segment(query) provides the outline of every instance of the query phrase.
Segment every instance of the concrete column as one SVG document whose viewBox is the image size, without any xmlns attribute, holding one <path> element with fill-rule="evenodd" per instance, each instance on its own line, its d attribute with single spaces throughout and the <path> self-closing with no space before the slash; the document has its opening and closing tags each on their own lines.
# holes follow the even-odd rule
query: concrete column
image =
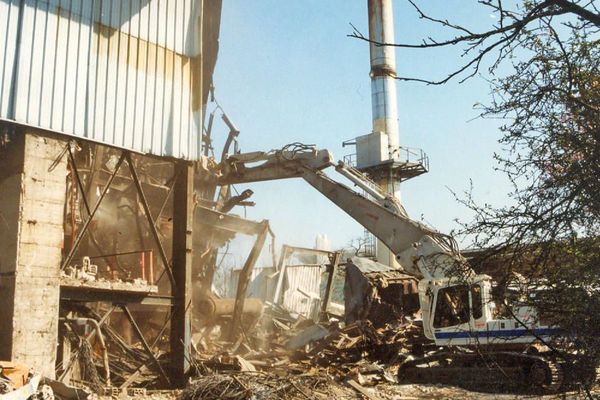
<svg viewBox="0 0 600 400">
<path fill-rule="evenodd" d="M 27 131 L 14 133 L 10 142 L 0 153 L 0 359 L 16 361 L 27 365 L 46 376 L 54 378 L 59 305 L 59 275 L 64 234 L 63 227 L 66 187 L 67 157 L 57 159 L 68 142 Z"/>
</svg>

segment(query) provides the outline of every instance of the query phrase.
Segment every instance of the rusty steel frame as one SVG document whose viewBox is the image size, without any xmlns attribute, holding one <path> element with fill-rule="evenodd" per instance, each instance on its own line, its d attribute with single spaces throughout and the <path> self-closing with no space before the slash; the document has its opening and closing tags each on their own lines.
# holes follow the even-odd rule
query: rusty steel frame
<svg viewBox="0 0 600 400">
<path fill-rule="evenodd" d="M 138 367 L 136 371 L 132 374 L 123 382 L 119 388 L 122 391 L 128 388 L 142 372 L 145 369 L 147 369 L 147 364 L 143 364 Z M 165 320 L 161 329 L 150 346 L 151 349 L 154 349 L 160 340 L 163 334 L 170 322 L 173 315 L 171 311 L 168 316 Z"/>
<path fill-rule="evenodd" d="M 242 315 L 247 289 L 253 268 L 264 246 L 269 229 L 269 224 L 266 220 L 260 223 L 263 227 L 261 231 L 258 235 L 255 243 L 239 275 L 235 303 L 229 335 L 230 342 L 235 342 L 237 338 L 239 330 L 242 324 Z"/>
<path fill-rule="evenodd" d="M 83 201 L 88 217 L 91 213 L 89 203 L 87 198 L 86 191 L 83 186 L 73 153 L 69 144 L 67 148 L 69 156 L 69 160 L 73 170 L 72 171 L 75 175 L 76 181 L 78 186 L 81 193 L 81 197 Z M 92 243 L 98 252 L 98 253 L 102 253 L 101 247 L 94 236 L 92 231 L 89 231 L 90 238 Z M 102 257 L 107 264 L 110 265 L 110 260 L 106 257 Z"/>
<path fill-rule="evenodd" d="M 75 240 L 66 258 L 61 267 L 61 270 L 65 269 L 71 262 L 74 256 L 75 252 L 78 248 L 84 235 L 85 235 L 94 216 L 103 200 L 116 176 L 125 158 L 127 153 L 123 151 L 116 165 L 114 170 L 106 184 L 101 194 L 80 231 Z"/>
<path fill-rule="evenodd" d="M 171 372 L 175 386 L 181 388 L 186 387 L 186 374 L 190 367 L 191 334 L 192 270 L 192 241 L 194 209 L 194 166 L 186 162 L 176 162 L 175 169 L 177 178 L 174 185 L 173 202 L 173 218 L 172 255 L 173 273 L 177 289 L 173 294 L 173 304 L 170 329 Z"/>
<path fill-rule="evenodd" d="M 162 367 L 162 366 L 145 339 L 142 332 L 129 310 L 125 304 L 120 304 L 119 306 L 123 311 L 134 329 L 144 348 L 148 354 L 153 360 L 157 366 L 159 370 L 161 376 L 167 385 L 171 387 L 171 383 L 168 376 Z"/>
<path fill-rule="evenodd" d="M 93 208 L 90 208 L 85 189 L 75 162 L 73 152 L 69 145 L 68 150 L 69 158 L 78 188 L 82 195 L 82 200 L 88 216 L 76 238 L 61 268 L 66 268 L 71 262 L 82 241 L 84 235 L 88 232 L 90 224 L 125 160 L 129 166 L 129 169 L 164 266 L 163 274 L 166 272 L 170 279 L 173 296 L 167 302 L 171 307 L 171 313 L 160 332 L 164 331 L 170 321 L 171 327 L 171 364 L 174 374 L 174 382 L 171 381 L 152 350 L 156 342 L 151 347 L 144 337 L 140 328 L 127 307 L 127 301 L 113 299 L 113 307 L 99 320 L 99 326 L 103 324 L 117 306 L 122 309 L 146 351 L 157 366 L 162 380 L 169 386 L 175 384 L 182 387 L 185 383 L 185 373 L 189 367 L 189 361 L 186 361 L 189 350 L 191 335 L 191 239 L 193 220 L 193 166 L 188 163 L 175 163 L 175 170 L 172 183 L 156 217 L 153 217 L 149 205 L 130 152 L 122 151 L 114 170 L 109 178 Z M 157 223 L 172 193 L 174 197 L 174 246 L 173 261 L 171 266 L 158 233 Z M 144 303 L 148 296 L 143 296 L 138 302 Z M 164 304 L 160 300 L 157 304 Z"/>
<path fill-rule="evenodd" d="M 161 241 L 153 218 L 150 209 L 147 199 L 144 192 L 131 156 L 131 153 L 126 153 L 126 157 L 132 177 L 143 206 L 145 215 L 146 215 L 153 237 L 158 248 L 161 259 L 164 265 L 164 270 L 168 275 L 173 291 L 177 291 L 177 287 L 169 261 Z"/>
</svg>

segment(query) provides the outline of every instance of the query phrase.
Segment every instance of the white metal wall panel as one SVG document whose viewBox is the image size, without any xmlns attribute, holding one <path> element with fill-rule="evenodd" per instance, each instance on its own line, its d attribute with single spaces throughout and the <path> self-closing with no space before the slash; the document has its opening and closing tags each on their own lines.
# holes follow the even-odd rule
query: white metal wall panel
<svg viewBox="0 0 600 400">
<path fill-rule="evenodd" d="M 289 311 L 311 318 L 311 299 L 297 289 L 300 289 L 306 293 L 313 294 L 320 298 L 321 277 L 324 268 L 318 265 L 288 265 L 285 269 L 285 280 L 282 306 Z M 266 277 L 274 272 L 274 268 L 255 268 L 252 272 L 251 279 L 247 291 L 247 297 L 258 297 L 265 301 L 272 301 L 277 282 L 277 278 L 268 281 Z M 232 270 L 226 287 L 227 297 L 235 298 L 239 279 L 240 270 Z"/>
<path fill-rule="evenodd" d="M 283 298 L 283 307 L 286 309 L 308 317 L 310 316 L 311 308 L 311 299 L 297 289 L 299 289 L 308 294 L 312 294 L 319 298 L 320 294 L 321 272 L 321 266 L 307 265 L 309 266 L 299 265 L 297 266 L 287 266 L 285 271 L 287 283 Z"/>
<path fill-rule="evenodd" d="M 10 1 L 4 0 L 0 2 L 0 44 L 3 50 L 3 56 L 0 62 L 0 115 L 5 115 L 9 113 L 11 106 L 10 102 L 13 85 L 13 72 L 17 39 L 17 31 L 19 16 L 19 0 Z"/>
<path fill-rule="evenodd" d="M 201 112 L 202 106 L 200 85 L 199 26 L 202 2 L 197 0 L 0 0 L 0 118 L 60 132 L 150 154 L 196 160 L 201 153 Z"/>
<path fill-rule="evenodd" d="M 199 27 L 196 22 L 200 12 L 200 0 L 163 0 L 159 1 L 153 0 L 102 0 L 101 5 L 101 12 L 94 21 L 115 29 L 120 30 L 145 41 L 150 42 L 169 49 L 179 54 L 194 56 L 199 54 L 198 37 Z M 153 15 L 160 15 L 158 23 L 152 26 L 147 23 Z M 51 0 L 55 3 L 60 0 Z"/>
</svg>

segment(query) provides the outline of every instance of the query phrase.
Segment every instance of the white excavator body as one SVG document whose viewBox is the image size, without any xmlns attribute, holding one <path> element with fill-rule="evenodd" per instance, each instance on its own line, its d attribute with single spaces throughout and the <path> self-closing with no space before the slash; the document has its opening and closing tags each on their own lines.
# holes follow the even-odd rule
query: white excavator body
<svg viewBox="0 0 600 400">
<path fill-rule="evenodd" d="M 425 336 L 439 346 L 465 346 L 490 345 L 505 346 L 509 344 L 530 344 L 539 340 L 547 340 L 558 333 L 557 329 L 539 324 L 538 317 L 535 310 L 531 307 L 522 305 L 511 308 L 514 318 L 498 317 L 499 312 L 498 307 L 491 297 L 491 278 L 486 275 L 477 275 L 467 282 L 459 282 L 451 278 L 434 280 L 428 279 L 422 279 L 419 283 L 419 295 Z"/>
</svg>

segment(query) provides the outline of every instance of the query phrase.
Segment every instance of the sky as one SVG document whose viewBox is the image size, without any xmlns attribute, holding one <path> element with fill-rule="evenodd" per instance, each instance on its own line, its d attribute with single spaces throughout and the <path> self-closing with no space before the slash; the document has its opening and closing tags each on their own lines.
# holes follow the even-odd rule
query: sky
<svg viewBox="0 0 600 400">
<path fill-rule="evenodd" d="M 368 44 L 346 36 L 352 32 L 351 23 L 367 34 L 367 0 L 224 0 L 223 5 L 219 52 L 214 79 L 216 99 L 240 131 L 239 144 L 242 152 L 277 149 L 291 142 L 301 142 L 328 149 L 339 159 L 355 150 L 351 147 L 342 148 L 342 142 L 371 132 L 371 107 Z M 490 101 L 490 87 L 483 77 L 476 77 L 462 84 L 454 82 L 444 86 L 429 86 L 418 83 L 397 82 L 401 146 L 422 148 L 430 158 L 430 172 L 401 185 L 402 201 L 410 216 L 446 233 L 457 226 L 454 219 L 469 220 L 471 216 L 466 208 L 457 202 L 452 193 L 468 190 L 472 180 L 475 199 L 482 203 L 505 204 L 510 187 L 505 177 L 494 169 L 493 153 L 502 151 L 498 142 L 500 121 L 479 119 L 475 104 Z M 253 189 L 256 206 L 246 209 L 236 208 L 234 212 L 254 220 L 268 219 L 277 237 L 277 246 L 284 244 L 312 247 L 317 234 L 326 234 L 335 249 L 347 246 L 350 240 L 362 235 L 362 227 L 301 179 L 236 186 L 237 190 Z M 441 78 L 461 62 L 459 48 L 438 51 L 398 49 L 396 53 L 398 75 L 431 78 Z M 496 17 L 474 2 L 461 0 L 428 0 L 419 2 L 435 16 L 451 19 L 481 30 L 492 25 Z M 446 38 L 450 32 L 419 19 L 407 0 L 394 0 L 395 41 L 418 42 L 427 37 Z M 219 155 L 228 129 L 221 123 L 214 127 L 215 147 Z"/>
</svg>

